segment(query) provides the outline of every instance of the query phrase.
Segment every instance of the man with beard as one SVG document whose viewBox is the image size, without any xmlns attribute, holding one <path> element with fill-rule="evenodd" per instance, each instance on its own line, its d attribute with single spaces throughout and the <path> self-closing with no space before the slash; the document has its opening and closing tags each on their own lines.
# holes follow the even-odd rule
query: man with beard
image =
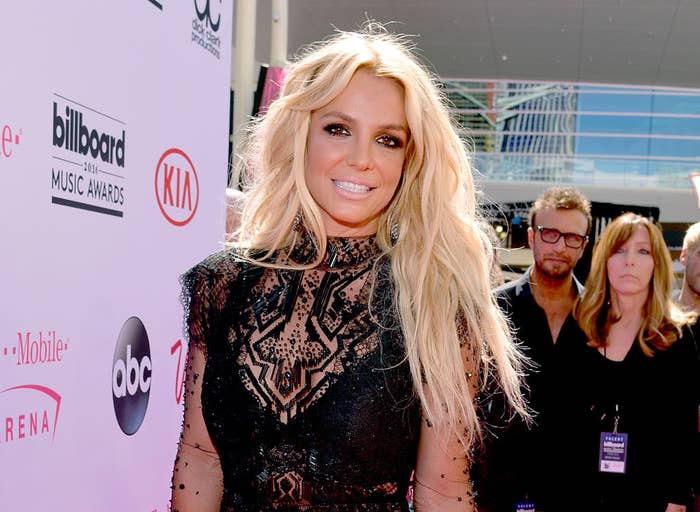
<svg viewBox="0 0 700 512">
<path fill-rule="evenodd" d="M 482 409 L 492 431 L 487 434 L 481 462 L 476 465 L 473 476 L 478 490 L 477 500 L 481 511 L 495 512 L 534 511 L 538 507 L 538 488 L 547 483 L 541 482 L 542 471 L 536 465 L 543 457 L 538 451 L 538 434 L 537 415 L 546 399 L 546 369 L 553 359 L 558 340 L 567 339 L 567 332 L 579 329 L 570 312 L 583 286 L 574 276 L 573 269 L 585 250 L 592 221 L 590 202 L 580 191 L 569 187 L 553 187 L 546 190 L 535 202 L 529 214 L 528 243 L 532 250 L 534 263 L 520 279 L 506 284 L 495 290 L 499 304 L 509 316 L 521 348 L 533 363 L 526 376 L 530 405 L 535 415 L 535 425 L 529 427 L 511 419 L 505 410 L 498 395 L 483 397 Z"/>
</svg>

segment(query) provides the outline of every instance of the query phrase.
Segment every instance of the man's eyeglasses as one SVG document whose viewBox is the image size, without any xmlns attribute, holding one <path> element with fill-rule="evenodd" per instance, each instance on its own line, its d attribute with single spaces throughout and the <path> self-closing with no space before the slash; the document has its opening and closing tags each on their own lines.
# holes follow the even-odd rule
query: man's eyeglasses
<svg viewBox="0 0 700 512">
<path fill-rule="evenodd" d="M 559 241 L 561 237 L 564 237 L 564 241 L 566 246 L 573 249 L 579 249 L 589 237 L 573 233 L 563 233 L 556 229 L 543 227 L 538 225 L 536 228 L 543 242 L 555 244 Z"/>
</svg>

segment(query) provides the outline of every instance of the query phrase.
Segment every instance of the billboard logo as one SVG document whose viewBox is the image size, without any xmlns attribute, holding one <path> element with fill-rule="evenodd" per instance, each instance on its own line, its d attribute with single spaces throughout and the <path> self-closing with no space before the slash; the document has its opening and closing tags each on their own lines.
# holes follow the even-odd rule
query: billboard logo
<svg viewBox="0 0 700 512">
<path fill-rule="evenodd" d="M 220 59 L 221 39 L 217 33 L 221 24 L 221 8 L 222 0 L 194 0 L 195 16 L 192 20 L 191 42 L 199 46 L 204 50 L 213 55 L 215 58 Z"/>
<path fill-rule="evenodd" d="M 106 133 L 100 133 L 95 128 L 91 130 L 83 124 L 83 113 L 69 106 L 65 106 L 65 120 L 58 112 L 58 105 L 54 100 L 53 105 L 53 145 L 86 156 L 90 155 L 94 159 L 99 159 L 106 163 L 113 164 L 123 168 L 124 164 L 125 138 L 125 130 L 122 129 L 120 139 Z"/>
<path fill-rule="evenodd" d="M 155 192 L 157 203 L 164 217 L 172 224 L 179 227 L 186 225 L 193 219 L 197 209 L 199 198 L 199 184 L 195 167 L 188 155 L 182 150 L 175 148 L 171 148 L 163 153 L 157 165 L 155 175 Z"/>
<path fill-rule="evenodd" d="M 23 384 L 0 390 L 0 409 L 4 411 L 0 416 L 2 427 L 0 431 L 0 446 L 10 443 L 26 441 L 30 439 L 50 436 L 52 442 L 55 437 L 62 398 L 60 394 L 48 387 L 37 384 Z"/>
<path fill-rule="evenodd" d="M 10 357 L 16 360 L 16 365 L 32 365 L 56 363 L 60 363 L 63 359 L 64 353 L 69 347 L 68 340 L 57 336 L 55 329 L 47 332 L 41 331 L 37 332 L 26 331 L 17 333 L 17 341 L 16 345 L 3 347 L 0 353 L 3 357 Z"/>
<path fill-rule="evenodd" d="M 123 218 L 125 199 L 126 130 L 124 122 L 110 115 L 55 93 L 52 105 L 52 144 L 55 152 L 52 156 L 51 177 L 52 204 L 65 206 Z"/>
<path fill-rule="evenodd" d="M 17 130 L 12 128 L 9 124 L 0 124 L 0 158 L 4 158 L 9 159 L 13 155 L 15 147 L 16 146 L 20 145 L 22 134 L 22 129 Z"/>
<path fill-rule="evenodd" d="M 149 399 L 152 374 L 152 364 L 148 336 L 144 326 L 140 319 L 136 317 L 130 317 L 124 324 L 119 334 L 114 353 L 112 372 L 112 383 L 113 401 L 116 418 L 121 429 L 126 435 L 133 435 L 140 428 L 146 413 Z"/>
</svg>

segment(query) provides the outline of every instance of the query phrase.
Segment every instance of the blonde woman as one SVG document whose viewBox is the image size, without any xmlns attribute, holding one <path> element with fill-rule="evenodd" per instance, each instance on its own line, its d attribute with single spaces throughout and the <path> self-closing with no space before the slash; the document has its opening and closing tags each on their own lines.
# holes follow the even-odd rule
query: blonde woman
<svg viewBox="0 0 700 512">
<path fill-rule="evenodd" d="M 290 70 L 280 97 L 251 130 L 241 164 L 248 184 L 237 244 L 203 261 L 184 276 L 190 346 L 184 424 L 174 471 L 172 508 L 181 512 L 295 510 L 352 511 L 405 511 L 409 476 L 415 468 L 415 511 L 474 511 L 469 474 L 469 449 L 481 434 L 473 397 L 490 381 L 497 381 L 517 412 L 525 413 L 518 377 L 520 360 L 489 290 L 490 245 L 479 227 L 468 158 L 432 78 L 399 40 L 373 25 L 360 33 L 342 33 L 308 51 Z"/>
<path fill-rule="evenodd" d="M 562 510 L 660 512 L 684 512 L 690 499 L 690 478 L 698 463 L 691 457 L 697 420 L 697 398 L 695 391 L 699 375 L 688 328 L 690 317 L 682 313 L 671 300 L 671 259 L 660 230 L 648 218 L 629 213 L 616 218 L 606 229 L 594 248 L 591 269 L 583 295 L 574 308 L 574 315 L 582 331 L 581 340 L 569 340 L 557 363 L 557 376 L 550 386 L 557 399 L 542 416 L 550 435 L 552 480 L 548 482 L 553 498 L 544 510 Z"/>
</svg>

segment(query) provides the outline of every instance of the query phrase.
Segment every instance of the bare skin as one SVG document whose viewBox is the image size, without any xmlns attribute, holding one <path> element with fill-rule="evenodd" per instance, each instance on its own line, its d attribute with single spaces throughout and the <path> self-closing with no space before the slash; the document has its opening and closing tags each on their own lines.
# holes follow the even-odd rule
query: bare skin
<svg viewBox="0 0 700 512">
<path fill-rule="evenodd" d="M 689 246 L 683 249 L 680 256 L 680 260 L 685 269 L 679 302 L 679 304 L 685 311 L 700 313 L 700 242 L 692 246 Z"/>
<path fill-rule="evenodd" d="M 531 273 L 531 289 L 536 302 L 545 312 L 552 337 L 555 343 L 567 317 L 571 311 L 576 298 L 575 288 L 573 284 L 573 275 L 569 275 L 566 279 L 554 280 L 538 273 L 536 266 Z"/>
<path fill-rule="evenodd" d="M 577 295 L 573 279 L 573 268 L 583 254 L 587 241 L 577 250 L 566 246 L 563 236 L 554 244 L 544 242 L 536 230 L 536 226 L 528 228 L 528 242 L 533 251 L 535 263 L 531 273 L 531 289 L 536 302 L 545 312 L 552 337 L 555 342 L 567 317 L 571 311 Z M 587 228 L 587 218 L 581 211 L 547 208 L 538 212 L 535 219 L 536 224 L 565 233 L 574 233 L 585 236 Z"/>
</svg>

